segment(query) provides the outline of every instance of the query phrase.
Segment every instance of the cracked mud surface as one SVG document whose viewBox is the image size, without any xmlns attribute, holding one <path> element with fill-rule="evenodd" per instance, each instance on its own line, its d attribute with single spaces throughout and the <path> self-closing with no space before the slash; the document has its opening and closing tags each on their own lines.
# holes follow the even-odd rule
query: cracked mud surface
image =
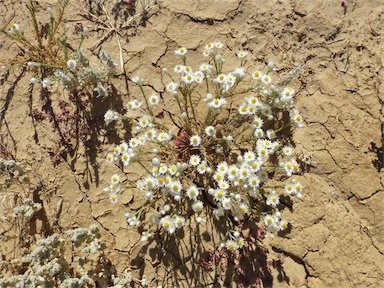
<svg viewBox="0 0 384 288">
<path fill-rule="evenodd" d="M 305 62 L 305 67 L 293 85 L 298 92 L 297 96 L 298 106 L 305 120 L 305 127 L 295 133 L 296 151 L 308 157 L 308 168 L 298 179 L 305 188 L 302 201 L 294 200 L 293 211 L 285 210 L 282 215 L 291 222 L 292 231 L 284 237 L 268 240 L 270 252 L 284 258 L 282 270 L 273 272 L 273 287 L 380 287 L 384 285 L 384 173 L 382 153 L 384 141 L 384 69 L 383 65 L 384 53 L 384 7 L 381 0 L 348 0 L 345 16 L 339 0 L 313 1 L 281 1 L 241 0 L 214 1 L 164 0 L 153 10 L 145 27 L 138 26 L 135 32 L 123 46 L 126 72 L 130 76 L 139 75 L 150 81 L 151 89 L 158 92 L 163 90 L 160 73 L 163 67 L 170 68 L 177 64 L 172 52 L 180 45 L 199 52 L 208 41 L 220 40 L 234 51 L 241 48 L 252 51 L 255 69 L 271 59 L 280 71 L 287 71 Z M 6 124 L 1 126 L 1 134 L 17 148 L 16 156 L 30 164 L 54 192 L 45 206 L 49 220 L 53 219 L 62 198 L 63 202 L 58 224 L 64 229 L 98 223 L 108 247 L 108 256 L 118 272 L 131 267 L 137 276 L 145 275 L 153 286 L 174 287 L 211 286 L 215 283 L 235 287 L 233 279 L 226 277 L 217 277 L 216 271 L 205 271 L 194 266 L 197 254 L 190 231 L 179 243 L 164 243 L 163 249 L 154 249 L 154 242 L 143 248 L 139 244 L 140 234 L 129 228 L 124 218 L 127 207 L 135 195 L 126 192 L 118 205 L 111 205 L 102 190 L 113 171 L 105 162 L 104 157 L 118 139 L 111 140 L 107 131 L 97 138 L 94 161 L 91 165 L 81 147 L 76 156 L 54 167 L 47 152 L 53 140 L 50 125 L 38 127 L 39 143 L 35 139 L 26 96 L 30 75 L 22 78 L 15 88 L 13 98 L 4 116 Z M 113 80 L 120 100 L 125 104 L 128 98 L 123 76 Z M 0 4 L 0 14 L 9 17 L 18 5 L 9 0 Z M 101 46 L 118 60 L 118 45 L 112 38 Z M 0 87 L 0 107 L 4 107 L 6 93 L 13 81 L 9 81 Z M 14 47 L 0 41 L 0 50 L 13 52 Z M 90 46 L 99 38 L 95 36 L 86 43 Z M 39 1 L 44 8 L 48 1 Z M 97 118 L 104 118 L 101 111 Z"/>
</svg>

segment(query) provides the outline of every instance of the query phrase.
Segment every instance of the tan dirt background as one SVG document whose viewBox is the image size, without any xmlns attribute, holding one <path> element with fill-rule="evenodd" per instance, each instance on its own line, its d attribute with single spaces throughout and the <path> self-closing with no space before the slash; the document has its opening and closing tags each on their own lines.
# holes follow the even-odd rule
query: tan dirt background
<svg viewBox="0 0 384 288">
<path fill-rule="evenodd" d="M 159 5 L 151 10 L 145 26 L 140 25 L 127 31 L 128 38 L 123 39 L 123 46 L 126 72 L 129 76 L 140 75 L 150 82 L 149 90 L 163 91 L 160 72 L 163 67 L 171 68 L 177 63 L 172 51 L 183 45 L 201 62 L 200 52 L 207 42 L 220 40 L 233 52 L 243 48 L 252 52 L 253 67 L 260 68 L 271 59 L 282 74 L 305 62 L 305 67 L 293 85 L 297 92 L 298 106 L 305 120 L 305 127 L 294 134 L 297 153 L 303 153 L 308 159 L 308 167 L 299 179 L 305 188 L 302 201 L 294 200 L 293 211 L 286 210 L 282 213 L 291 223 L 292 231 L 284 237 L 268 241 L 270 255 L 285 259 L 280 270 L 273 269 L 273 287 L 384 287 L 384 175 L 383 171 L 384 87 L 384 4 L 382 0 L 348 0 L 346 15 L 339 0 L 312 1 L 308 0 L 265 1 L 259 0 L 159 0 Z M 129 228 L 123 216 L 133 196 L 126 194 L 118 205 L 112 205 L 102 192 L 114 170 L 105 163 L 105 156 L 119 140 L 110 138 L 109 129 L 102 129 L 90 151 L 81 146 L 75 156 L 53 166 L 49 153 L 55 137 L 50 124 L 40 125 L 35 130 L 29 115 L 27 92 L 30 76 L 27 72 L 17 84 L 0 129 L 2 140 L 11 149 L 18 160 L 30 164 L 42 188 L 41 197 L 48 219 L 54 219 L 61 199 L 63 204 L 58 223 L 62 230 L 98 223 L 108 247 L 107 256 L 118 273 L 129 267 L 138 278 L 145 274 L 152 288 L 158 285 L 165 287 L 211 287 L 215 286 L 236 287 L 236 274 L 206 271 L 194 263 L 194 248 L 187 236 L 175 245 L 164 245 L 162 250 L 153 249 L 154 243 L 142 248 L 139 239 L 141 234 Z M 121 75 L 112 81 L 116 88 L 116 99 L 101 103 L 100 111 L 94 115 L 101 124 L 105 110 L 127 102 L 135 90 L 128 93 L 124 77 Z M 27 25 L 28 21 L 21 13 L 21 5 L 15 1 L 0 1 L 1 24 L 16 22 Z M 93 25 L 76 14 L 79 9 L 87 7 L 86 1 L 73 1 L 68 13 L 71 26 L 78 20 L 91 29 Z M 102 50 L 110 52 L 118 64 L 118 45 L 112 37 L 102 45 Z M 17 76 L 16 72 L 0 88 L 0 107 L 4 107 L 6 94 Z M 0 54 L 12 56 L 17 49 L 0 38 Z M 102 34 L 92 33 L 86 44 L 89 48 Z M 38 1 L 42 14 L 53 1 Z M 10 251 L 0 245 L 4 256 Z M 35 142 L 34 133 L 38 133 L 39 142 Z M 33 105 L 40 105 L 37 99 Z"/>
</svg>

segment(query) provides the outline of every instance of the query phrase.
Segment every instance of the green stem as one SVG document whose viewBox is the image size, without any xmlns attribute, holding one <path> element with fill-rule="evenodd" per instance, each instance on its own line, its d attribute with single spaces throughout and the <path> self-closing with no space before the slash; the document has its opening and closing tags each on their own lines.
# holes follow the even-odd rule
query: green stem
<svg viewBox="0 0 384 288">
<path fill-rule="evenodd" d="M 147 108 L 150 115 L 151 116 L 153 116 L 153 113 L 151 108 L 147 100 L 147 98 L 143 89 L 142 85 L 139 85 L 141 91 L 143 96 L 146 103 Z"/>
</svg>

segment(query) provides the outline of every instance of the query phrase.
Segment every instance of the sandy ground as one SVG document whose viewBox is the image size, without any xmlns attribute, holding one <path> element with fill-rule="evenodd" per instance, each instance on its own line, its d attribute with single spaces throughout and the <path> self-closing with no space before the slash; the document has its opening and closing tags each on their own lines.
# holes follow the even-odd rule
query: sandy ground
<svg viewBox="0 0 384 288">
<path fill-rule="evenodd" d="M 267 244 L 271 256 L 285 259 L 280 269 L 272 269 L 272 275 L 264 283 L 264 287 L 384 287 L 384 175 L 383 171 L 384 87 L 383 49 L 384 6 L 381 0 L 348 0 L 346 14 L 339 0 L 310 1 L 306 0 L 267 1 L 255 0 L 198 0 L 159 0 L 159 6 L 152 9 L 144 26 L 140 25 L 127 31 L 128 38 L 122 39 L 126 72 L 129 76 L 139 75 L 150 81 L 153 90 L 162 91 L 161 68 L 176 65 L 173 51 L 181 45 L 198 54 L 207 42 L 219 40 L 234 52 L 241 48 L 252 52 L 255 67 L 261 67 L 270 59 L 282 73 L 305 62 L 305 67 L 293 85 L 298 92 L 297 101 L 305 121 L 305 127 L 295 133 L 296 151 L 307 156 L 308 164 L 303 174 L 298 178 L 305 188 L 302 201 L 294 200 L 292 211 L 286 210 L 282 212 L 293 228 L 285 237 L 269 240 Z M 107 255 L 112 268 L 120 272 L 128 268 L 134 271 L 138 277 L 145 274 L 151 286 L 175 287 L 216 286 L 235 287 L 239 276 L 229 271 L 205 270 L 194 262 L 192 246 L 188 239 L 179 243 L 166 245 L 160 250 L 153 249 L 155 244 L 142 248 L 139 241 L 140 233 L 128 228 L 123 216 L 129 203 L 135 195 L 125 195 L 119 204 L 113 206 L 102 192 L 113 170 L 105 162 L 106 154 L 119 139 L 103 128 L 100 134 L 92 137 L 93 144 L 87 148 L 80 146 L 76 154 L 53 166 L 50 153 L 54 147 L 55 134 L 49 124 L 34 126 L 29 115 L 28 83 L 31 75 L 25 74 L 16 85 L 9 106 L 1 111 L 4 118 L 1 124 L 2 141 L 12 150 L 17 159 L 31 166 L 41 186 L 40 195 L 48 219 L 54 219 L 62 199 L 62 210 L 57 221 L 62 230 L 97 223 L 108 246 Z M 128 92 L 123 75 L 113 80 L 116 90 L 116 97 L 101 104 L 102 108 L 94 113 L 95 121 L 101 126 L 104 112 L 109 108 L 126 102 L 133 92 Z M 20 23 L 27 23 L 18 10 L 21 6 L 15 1 L 1 1 L 0 6 L 2 18 L 14 22 L 20 17 Z M 18 75 L 16 71 L 0 87 L 1 105 L 4 109 L 7 92 Z M 70 18 L 92 28 L 92 24 L 75 14 L 79 6 L 86 8 L 85 0 L 70 7 Z M 111 53 L 117 61 L 119 52 L 116 40 L 112 38 L 102 44 L 101 48 Z M 0 40 L 0 51 L 12 55 L 16 48 Z M 90 47 L 102 34 L 93 33 L 86 43 Z M 43 11 L 50 1 L 39 1 Z M 35 107 L 40 105 L 36 96 Z M 15 12 L 17 18 L 9 20 Z"/>
</svg>

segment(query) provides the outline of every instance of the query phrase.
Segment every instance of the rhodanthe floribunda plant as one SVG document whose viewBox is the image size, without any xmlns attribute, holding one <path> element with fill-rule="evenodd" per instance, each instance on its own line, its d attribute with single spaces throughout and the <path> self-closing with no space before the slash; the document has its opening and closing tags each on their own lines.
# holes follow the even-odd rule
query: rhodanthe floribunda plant
<svg viewBox="0 0 384 288">
<path fill-rule="evenodd" d="M 264 72 L 246 67 L 248 52 L 238 51 L 239 67 L 229 71 L 223 69 L 222 42 L 208 43 L 203 51 L 204 63 L 191 66 L 187 62 L 187 49 L 182 47 L 174 51 L 182 62 L 171 71 L 163 70 L 169 77 L 169 82 L 165 84 L 164 97 L 146 94 L 143 79 L 136 77 L 131 78 L 142 92 L 141 98 L 131 100 L 128 104 L 126 116 L 110 110 L 105 115 L 105 123 L 127 117 L 131 120 L 134 126 L 131 138 L 117 146 L 107 156 L 107 162 L 116 164 L 124 171 L 128 171 L 130 165 L 139 165 L 147 172 L 146 176 L 136 181 L 123 178 L 116 174 L 112 176 L 110 185 L 104 189 L 113 203 L 118 202 L 119 195 L 127 189 L 138 189 L 146 199 L 146 204 L 135 211 L 130 211 L 125 215 L 129 225 L 143 227 L 142 240 L 146 241 L 155 233 L 167 233 L 172 235 L 189 223 L 203 223 L 209 217 L 225 222 L 226 236 L 221 245 L 232 251 L 238 250 L 246 244 L 241 230 L 237 224 L 241 221 L 255 221 L 259 227 L 264 226 L 269 238 L 288 227 L 288 222 L 282 218 L 279 208 L 281 194 L 293 195 L 301 199 L 302 187 L 295 179 L 286 181 L 293 174 L 300 172 L 300 167 L 293 155 L 293 149 L 289 144 L 288 136 L 292 129 L 302 126 L 302 118 L 295 106 L 293 89 L 285 86 L 300 69 L 295 70 L 288 78 L 278 83 L 274 81 L 274 64 L 269 62 Z M 162 100 L 166 106 L 175 102 L 178 112 L 168 119 L 158 117 L 154 110 Z"/>
</svg>

